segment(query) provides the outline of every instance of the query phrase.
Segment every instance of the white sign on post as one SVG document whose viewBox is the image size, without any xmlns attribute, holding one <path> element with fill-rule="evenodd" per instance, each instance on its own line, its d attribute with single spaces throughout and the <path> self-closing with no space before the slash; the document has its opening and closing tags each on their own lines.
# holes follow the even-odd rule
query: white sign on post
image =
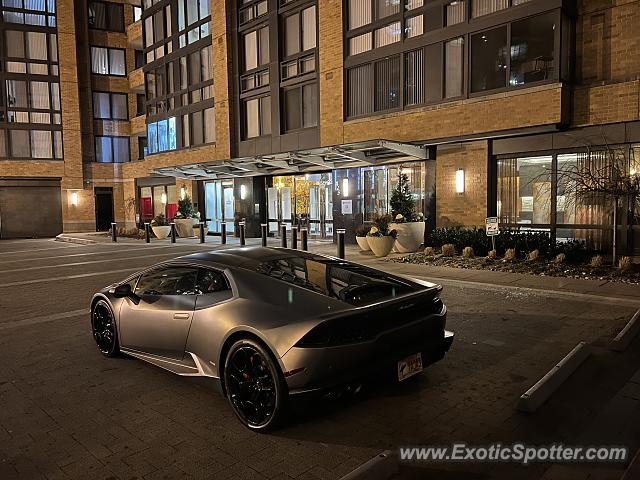
<svg viewBox="0 0 640 480">
<path fill-rule="evenodd" d="M 498 218 L 496 217 L 489 217 L 487 218 L 486 219 L 486 235 L 489 236 L 495 236 L 499 235 L 499 227 Z"/>
<path fill-rule="evenodd" d="M 344 215 L 349 215 L 353 213 L 353 207 L 352 200 L 342 200 L 341 203 L 341 213 Z"/>
</svg>

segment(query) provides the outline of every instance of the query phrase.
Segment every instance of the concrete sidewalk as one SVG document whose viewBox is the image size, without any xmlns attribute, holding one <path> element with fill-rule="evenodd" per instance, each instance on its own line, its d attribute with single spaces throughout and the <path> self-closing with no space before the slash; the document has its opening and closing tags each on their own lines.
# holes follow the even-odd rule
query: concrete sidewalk
<svg viewBox="0 0 640 480">
<path fill-rule="evenodd" d="M 559 277 L 536 276 L 518 273 L 497 272 L 485 270 L 463 269 L 416 264 L 398 263 L 389 260 L 403 255 L 393 253 L 383 259 L 377 258 L 370 252 L 362 252 L 356 245 L 347 245 L 345 255 L 347 259 L 394 273 L 410 276 L 450 285 L 460 284 L 482 286 L 486 287 L 490 286 L 525 289 L 541 292 L 557 292 L 598 297 L 605 299 L 620 299 L 627 303 L 640 305 L 640 285 L 594 279 L 590 280 Z M 118 236 L 118 243 L 113 243 L 109 234 L 101 233 L 72 233 L 59 235 L 57 240 L 81 244 L 109 244 L 114 246 L 121 245 L 139 245 L 142 249 L 146 245 L 144 239 L 134 239 Z M 176 238 L 176 245 L 200 246 L 204 249 L 229 248 L 240 244 L 239 237 L 227 236 L 227 245 L 221 245 L 220 236 L 207 236 L 204 244 L 200 244 L 198 238 Z M 337 246 L 329 240 L 321 240 L 309 239 L 309 251 L 333 256 L 337 255 Z M 261 238 L 246 238 L 246 244 L 250 246 L 261 245 Z M 151 238 L 151 245 L 171 244 L 169 239 L 161 239 Z M 281 246 L 281 241 L 277 238 L 268 238 L 268 246 Z M 290 237 L 287 246 L 292 246 Z M 298 238 L 299 249 L 302 244 Z"/>
</svg>

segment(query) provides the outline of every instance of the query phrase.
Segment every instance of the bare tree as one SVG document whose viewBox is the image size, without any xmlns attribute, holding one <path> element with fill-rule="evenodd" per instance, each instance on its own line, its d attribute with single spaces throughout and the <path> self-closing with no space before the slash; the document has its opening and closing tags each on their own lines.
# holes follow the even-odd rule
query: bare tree
<svg viewBox="0 0 640 480">
<path fill-rule="evenodd" d="M 587 209 L 597 204 L 612 209 L 613 224 L 612 239 L 612 260 L 615 266 L 617 259 L 618 209 L 622 201 L 633 208 L 640 197 L 640 181 L 638 165 L 634 155 L 634 150 L 626 145 L 610 145 L 603 133 L 601 142 L 598 146 L 583 140 L 584 146 L 579 152 L 575 161 L 563 162 L 558 162 L 557 169 L 557 189 L 564 192 L 567 203 L 573 203 L 576 209 Z"/>
</svg>

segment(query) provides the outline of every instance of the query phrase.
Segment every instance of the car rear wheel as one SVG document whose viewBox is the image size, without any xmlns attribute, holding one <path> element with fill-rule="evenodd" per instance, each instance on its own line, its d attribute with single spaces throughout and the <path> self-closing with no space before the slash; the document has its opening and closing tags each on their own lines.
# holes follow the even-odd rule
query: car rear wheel
<svg viewBox="0 0 640 480">
<path fill-rule="evenodd" d="M 248 428 L 258 431 L 266 431 L 275 428 L 282 418 L 285 408 L 287 394 L 285 382 L 275 361 L 266 348 L 256 341 L 249 339 L 243 339 L 232 345 L 225 360 L 224 373 L 224 378 L 227 395 L 231 406 L 238 417 Z"/>
<path fill-rule="evenodd" d="M 92 333 L 98 347 L 103 355 L 110 357 L 117 355 L 119 352 L 119 344 L 115 320 L 112 310 L 108 303 L 104 300 L 99 300 L 94 306 L 91 313 Z"/>
</svg>

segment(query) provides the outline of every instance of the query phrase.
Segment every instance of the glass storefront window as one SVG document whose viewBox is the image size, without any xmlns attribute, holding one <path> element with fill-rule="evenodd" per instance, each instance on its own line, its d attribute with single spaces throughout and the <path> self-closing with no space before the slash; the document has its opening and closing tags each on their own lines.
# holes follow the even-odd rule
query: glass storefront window
<svg viewBox="0 0 640 480">
<path fill-rule="evenodd" d="M 383 215 L 387 212 L 388 192 L 387 171 L 385 167 L 378 168 L 364 169 L 363 174 L 364 216 L 364 221 L 373 221 L 378 216 Z"/>
<path fill-rule="evenodd" d="M 501 159 L 497 161 L 498 171 L 498 192 L 497 213 L 501 223 L 522 224 L 549 225 L 551 221 L 552 161 L 552 156 Z"/>
</svg>

